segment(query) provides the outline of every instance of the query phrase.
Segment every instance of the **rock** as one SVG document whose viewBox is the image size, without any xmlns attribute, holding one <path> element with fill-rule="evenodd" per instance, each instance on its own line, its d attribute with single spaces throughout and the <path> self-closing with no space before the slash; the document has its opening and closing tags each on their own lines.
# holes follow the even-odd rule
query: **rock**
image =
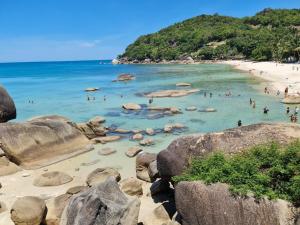
<svg viewBox="0 0 300 225">
<path fill-rule="evenodd" d="M 151 136 L 153 136 L 155 133 L 154 129 L 150 128 L 148 128 L 145 130 L 146 134 L 147 134 Z"/>
<path fill-rule="evenodd" d="M 164 132 L 169 133 L 173 131 L 175 129 L 181 129 L 185 127 L 184 125 L 179 123 L 174 123 L 176 124 L 166 124 L 164 127 Z"/>
<path fill-rule="evenodd" d="M 154 143 L 153 139 L 149 138 L 142 140 L 139 142 L 140 145 L 145 146 L 149 146 L 154 145 Z"/>
<path fill-rule="evenodd" d="M 128 134 L 132 132 L 133 131 L 125 129 L 119 128 L 116 129 L 112 132 L 123 134 Z"/>
<path fill-rule="evenodd" d="M 298 95 L 288 95 L 288 96 L 284 98 L 281 102 L 285 104 L 300 104 L 300 96 Z"/>
<path fill-rule="evenodd" d="M 113 65 L 119 64 L 121 62 L 117 59 L 113 59 L 112 62 Z"/>
<path fill-rule="evenodd" d="M 89 162 L 85 162 L 81 163 L 81 166 L 89 166 L 94 165 L 100 162 L 100 159 L 97 159 L 93 160 Z M 76 170 L 79 171 L 79 170 L 80 169 Z"/>
<path fill-rule="evenodd" d="M 90 150 L 87 146 L 89 143 L 87 138 L 79 131 L 74 124 L 64 117 L 56 116 L 46 116 L 44 117 L 38 117 L 23 123 L 4 123 L 0 124 L 0 141 L 2 150 L 4 151 L 7 157 L 15 163 L 27 169 L 36 169 L 71 157 Z"/>
<path fill-rule="evenodd" d="M 107 131 L 107 129 L 100 124 L 93 123 L 87 122 L 89 123 L 80 123 L 76 124 L 78 129 L 88 138 L 91 139 L 98 137 L 101 137 L 106 135 Z"/>
<path fill-rule="evenodd" d="M 217 112 L 217 110 L 213 108 L 205 108 L 207 109 L 201 109 L 197 111 L 199 112 Z"/>
<path fill-rule="evenodd" d="M 102 224 L 111 225 L 135 225 L 138 223 L 138 219 L 140 204 L 140 200 L 136 197 L 128 197 L 123 193 L 121 191 L 117 183 L 114 178 L 109 178 L 104 182 L 86 191 L 72 197 L 68 205 L 65 209 L 62 217 L 60 225 L 98 225 Z"/>
<path fill-rule="evenodd" d="M 126 109 L 127 110 L 141 110 L 142 107 L 138 104 L 134 103 L 125 103 L 127 104 L 123 104 L 122 108 Z"/>
<path fill-rule="evenodd" d="M 148 167 L 148 173 L 151 180 L 155 180 L 159 177 L 159 173 L 157 167 L 157 162 L 156 160 L 152 162 L 151 162 Z"/>
<path fill-rule="evenodd" d="M 112 168 L 106 167 L 108 168 L 98 168 L 90 173 L 87 178 L 86 182 L 88 186 L 94 186 L 105 181 L 108 177 L 114 177 L 114 178 L 118 183 L 121 179 L 121 176 L 119 172 L 116 170 Z"/>
<path fill-rule="evenodd" d="M 99 137 L 92 139 L 93 143 L 97 144 L 98 143 L 105 144 L 109 142 L 117 141 L 121 139 L 121 136 L 106 136 L 104 137 Z"/>
<path fill-rule="evenodd" d="M 86 92 L 94 92 L 99 90 L 99 88 L 91 87 L 90 88 L 86 88 L 85 91 Z"/>
<path fill-rule="evenodd" d="M 1 147 L 0 148 L 0 157 L 1 157 L 5 156 L 5 152 L 3 151 Z"/>
<path fill-rule="evenodd" d="M 152 153 L 148 153 L 144 152 L 145 153 L 138 154 L 136 158 L 136 174 L 137 178 L 138 178 L 145 181 L 150 182 L 151 182 L 151 179 L 148 172 L 148 168 L 151 162 L 155 161 L 156 159 L 156 154 Z"/>
<path fill-rule="evenodd" d="M 20 168 L 16 165 L 8 160 L 5 156 L 1 156 L 3 157 L 0 157 L 0 176 L 4 176 L 8 175 L 13 174 L 21 170 L 21 168 Z"/>
<path fill-rule="evenodd" d="M 137 134 L 136 134 L 132 136 L 132 140 L 139 141 L 137 140 L 141 140 L 145 137 L 141 134 L 139 133 Z"/>
<path fill-rule="evenodd" d="M 108 147 L 107 148 L 103 148 L 98 151 L 98 154 L 101 155 L 105 156 L 110 155 L 116 153 L 116 150 Z"/>
<path fill-rule="evenodd" d="M 151 111 L 158 111 L 166 113 L 169 112 L 172 114 L 178 114 L 182 113 L 180 109 L 175 107 L 161 107 L 153 106 L 149 106 L 147 109 Z"/>
<path fill-rule="evenodd" d="M 155 98 L 172 97 L 179 97 L 184 96 L 195 93 L 201 91 L 198 89 L 191 89 L 187 90 L 181 89 L 183 90 L 165 90 L 153 92 L 145 95 L 146 97 L 151 98 Z"/>
<path fill-rule="evenodd" d="M 86 190 L 90 187 L 84 186 L 76 186 L 69 188 L 66 192 L 66 194 L 70 194 L 73 195 Z"/>
<path fill-rule="evenodd" d="M 122 74 L 118 76 L 117 81 L 128 81 L 136 79 L 134 78 L 136 77 L 130 74 Z"/>
<path fill-rule="evenodd" d="M 151 185 L 150 190 L 152 196 L 162 193 L 167 192 L 171 190 L 170 187 L 170 183 L 166 180 L 160 179 L 156 181 Z"/>
<path fill-rule="evenodd" d="M 143 221 L 143 225 L 164 225 L 170 222 L 171 222 L 170 216 L 169 215 L 163 204 L 162 204 L 157 207 L 147 216 L 146 217 Z"/>
<path fill-rule="evenodd" d="M 197 134 L 178 138 L 169 145 L 167 149 L 160 152 L 157 158 L 157 165 L 160 176 L 167 178 L 181 174 L 184 169 L 189 165 L 189 162 L 192 157 L 204 156 L 214 151 L 220 150 L 227 154 L 231 154 L 236 153 L 259 144 L 268 143 L 275 140 L 281 144 L 286 144 L 296 139 L 300 138 L 300 126 L 295 124 L 268 124 L 260 123 L 226 130 L 222 132 L 202 134 Z"/>
<path fill-rule="evenodd" d="M 13 100 L 8 93 L 4 88 L 5 87 L 0 86 L 0 123 L 3 123 L 16 118 L 16 110 L 15 105 Z"/>
<path fill-rule="evenodd" d="M 24 173 L 20 176 L 24 177 L 28 177 L 32 175 L 28 173 Z"/>
<path fill-rule="evenodd" d="M 70 199 L 73 196 L 70 194 L 63 194 L 59 196 L 58 196 L 47 201 L 46 205 L 48 210 L 46 217 L 46 224 L 49 225 L 59 225 L 62 214 L 64 209 L 67 205 L 68 204 Z"/>
<path fill-rule="evenodd" d="M 37 197 L 27 196 L 18 199 L 15 201 L 11 209 L 11 218 L 15 225 L 40 225 L 44 219 L 46 214 L 46 206 L 44 201 Z"/>
<path fill-rule="evenodd" d="M 196 111 L 197 109 L 197 107 L 193 106 L 189 106 L 191 107 L 188 107 L 184 110 L 189 111 Z"/>
<path fill-rule="evenodd" d="M 133 146 L 135 147 L 130 147 L 125 154 L 129 157 L 130 157 L 130 158 L 135 156 L 140 152 L 142 151 L 142 148 L 138 146 Z"/>
<path fill-rule="evenodd" d="M 182 82 L 183 83 L 177 83 L 176 86 L 180 87 L 184 87 L 191 86 L 191 84 L 190 83 L 186 83 Z"/>
<path fill-rule="evenodd" d="M 120 184 L 120 189 L 125 193 L 128 195 L 133 196 L 142 196 L 143 194 L 142 182 L 139 180 L 135 178 L 131 177 L 121 181 Z"/>
<path fill-rule="evenodd" d="M 106 121 L 104 117 L 98 116 L 97 116 L 93 118 L 88 121 L 88 125 L 93 126 L 98 126 L 105 122 Z"/>
<path fill-rule="evenodd" d="M 228 186 L 220 183 L 207 186 L 200 182 L 180 182 L 175 188 L 176 207 L 182 218 L 182 225 L 200 224 L 203 225 L 221 225 L 244 224 L 242 225 L 266 224 L 291 225 L 295 224 L 294 211 L 293 207 L 287 202 L 282 200 L 272 201 L 265 199 L 258 200 L 252 197 L 243 198 L 239 197 L 234 197 L 228 190 Z"/>
<path fill-rule="evenodd" d="M 39 176 L 33 181 L 33 185 L 36 186 L 40 187 L 51 186 L 57 186 L 71 182 L 73 179 L 72 177 L 65 173 L 57 171 L 52 171 L 54 172 L 47 172 Z"/>
</svg>

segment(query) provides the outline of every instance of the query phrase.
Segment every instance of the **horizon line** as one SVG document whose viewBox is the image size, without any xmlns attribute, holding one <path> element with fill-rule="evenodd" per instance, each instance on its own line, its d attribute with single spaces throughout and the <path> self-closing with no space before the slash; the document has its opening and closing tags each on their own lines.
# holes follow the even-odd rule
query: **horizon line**
<svg viewBox="0 0 300 225">
<path fill-rule="evenodd" d="M 74 62 L 91 61 L 111 61 L 114 59 L 82 59 L 74 60 L 70 60 L 66 59 L 68 60 L 48 60 L 32 61 L 13 61 L 1 62 L 0 60 L 0 64 L 5 64 L 22 63 L 47 63 L 64 62 Z"/>
</svg>

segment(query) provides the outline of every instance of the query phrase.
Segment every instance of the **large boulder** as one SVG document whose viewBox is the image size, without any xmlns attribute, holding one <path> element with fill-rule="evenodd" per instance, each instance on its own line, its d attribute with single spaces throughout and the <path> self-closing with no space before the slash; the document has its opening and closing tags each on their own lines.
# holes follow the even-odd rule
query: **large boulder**
<svg viewBox="0 0 300 225">
<path fill-rule="evenodd" d="M 54 172 L 47 172 L 42 174 L 35 179 L 33 183 L 35 187 L 36 186 L 40 187 L 51 186 L 58 186 L 67 183 L 71 182 L 73 179 L 72 177 L 65 173 L 57 171 L 52 171 Z"/>
<path fill-rule="evenodd" d="M 287 225 L 295 225 L 296 220 L 295 209 L 287 202 L 282 200 L 272 201 L 265 199 L 258 200 L 252 197 L 243 198 L 239 197 L 234 197 L 229 191 L 227 185 L 219 183 L 207 186 L 201 182 L 180 182 L 175 188 L 176 208 L 182 218 L 182 225 L 230 225 L 234 224 L 239 225 Z"/>
<path fill-rule="evenodd" d="M 138 223 L 138 219 L 140 204 L 140 200 L 136 197 L 129 197 L 122 193 L 117 182 L 116 182 L 114 178 L 108 178 L 106 181 L 98 185 L 72 197 L 68 205 L 65 209 L 61 220 L 60 225 L 126 225 L 135 225 Z"/>
<path fill-rule="evenodd" d="M 161 177 L 168 178 L 181 174 L 184 169 L 189 165 L 191 158 L 204 156 L 216 150 L 220 150 L 227 154 L 231 154 L 239 152 L 244 149 L 252 147 L 255 145 L 261 144 L 273 141 L 276 141 L 281 144 L 285 144 L 296 139 L 300 138 L 300 125 L 292 124 L 265 124 L 261 123 L 237 128 L 229 129 L 222 132 L 202 134 L 197 134 L 179 138 L 172 142 L 167 148 L 167 149 L 160 152 L 157 157 L 157 166 Z"/>
<path fill-rule="evenodd" d="M 145 152 L 137 155 L 136 160 L 136 174 L 137 178 L 138 178 L 144 181 L 149 182 L 153 181 L 153 180 L 150 176 L 148 172 L 148 168 L 151 163 L 156 160 L 156 156 L 158 156 L 154 153 L 149 153 Z"/>
<path fill-rule="evenodd" d="M 46 215 L 46 207 L 45 202 L 41 199 L 37 197 L 29 196 L 25 196 L 27 197 L 23 197 L 16 200 L 11 209 L 11 218 L 15 225 L 40 225 L 43 221 Z"/>
<path fill-rule="evenodd" d="M 133 196 L 142 196 L 143 194 L 142 182 L 136 178 L 130 177 L 125 179 L 120 182 L 120 189 L 125 193 L 128 195 Z"/>
<path fill-rule="evenodd" d="M 44 117 L 38 117 L 23 123 L 6 123 L 0 124 L 0 146 L 10 160 L 19 165 L 27 169 L 34 169 L 54 163 L 90 150 L 88 146 L 89 143 L 87 138 L 78 130 L 74 124 L 64 117 L 56 116 L 46 116 Z"/>
<path fill-rule="evenodd" d="M 5 87 L 0 86 L 0 123 L 6 122 L 8 121 L 16 118 L 16 108 L 13 100 L 8 93 L 4 88 Z"/>
</svg>

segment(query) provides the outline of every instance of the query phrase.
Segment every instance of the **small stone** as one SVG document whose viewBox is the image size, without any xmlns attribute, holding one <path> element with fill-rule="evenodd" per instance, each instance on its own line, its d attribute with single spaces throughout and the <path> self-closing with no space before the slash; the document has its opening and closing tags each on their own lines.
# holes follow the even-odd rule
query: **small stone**
<svg viewBox="0 0 300 225">
<path fill-rule="evenodd" d="M 127 103 L 126 105 L 125 103 L 122 107 L 127 110 L 141 110 L 142 107 L 138 104 L 134 103 Z"/>
<path fill-rule="evenodd" d="M 25 177 L 29 177 L 31 175 L 28 173 L 24 173 L 20 176 Z"/>
<path fill-rule="evenodd" d="M 154 145 L 154 143 L 153 139 L 147 138 L 149 139 L 145 139 L 139 142 L 140 145 L 145 146 L 149 146 Z"/>
<path fill-rule="evenodd" d="M 101 155 L 105 156 L 110 155 L 116 153 L 116 150 L 108 147 L 107 148 L 103 148 L 98 151 L 98 154 Z"/>
<path fill-rule="evenodd" d="M 148 128 L 145 130 L 146 134 L 147 134 L 151 136 L 155 134 L 155 133 L 154 129 L 150 128 Z"/>
<path fill-rule="evenodd" d="M 130 157 L 130 158 L 135 156 L 140 152 L 142 151 L 142 148 L 138 146 L 133 146 L 135 147 L 130 147 L 125 154 L 129 157 Z"/>
<path fill-rule="evenodd" d="M 144 138 L 142 134 L 138 133 L 132 136 L 133 141 L 134 140 L 142 140 Z"/>
<path fill-rule="evenodd" d="M 189 106 L 191 107 L 188 107 L 184 110 L 189 111 L 196 111 L 197 109 L 197 107 L 193 106 Z"/>
</svg>

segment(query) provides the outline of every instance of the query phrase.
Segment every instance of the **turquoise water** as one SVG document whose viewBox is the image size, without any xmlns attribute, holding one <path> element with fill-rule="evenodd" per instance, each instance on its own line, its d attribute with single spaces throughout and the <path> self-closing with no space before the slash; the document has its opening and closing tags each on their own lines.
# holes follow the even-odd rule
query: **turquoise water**
<svg viewBox="0 0 300 225">
<path fill-rule="evenodd" d="M 260 82 L 247 74 L 233 69 L 227 65 L 214 65 L 210 64 L 196 65 L 113 65 L 108 61 L 102 61 L 101 65 L 98 61 L 80 61 L 78 62 L 14 63 L 0 64 L 0 83 L 6 87 L 14 99 L 17 107 L 18 121 L 23 121 L 34 116 L 56 114 L 65 116 L 77 122 L 83 122 L 96 115 L 106 116 L 108 126 L 112 125 L 128 129 L 162 128 L 166 123 L 179 122 L 185 124 L 188 128 L 184 133 L 216 131 L 228 128 L 235 127 L 240 118 L 245 125 L 265 121 L 289 121 L 285 113 L 285 107 L 275 95 L 266 95 L 259 91 L 262 87 Z M 123 103 L 132 102 L 146 105 L 149 101 L 140 93 L 166 89 L 176 89 L 177 82 L 191 82 L 194 88 L 199 88 L 201 92 L 187 96 L 176 98 L 166 98 L 154 99 L 153 106 L 174 106 L 182 109 L 183 114 L 155 119 L 149 119 L 146 112 L 138 114 L 125 114 L 121 107 Z M 136 80 L 125 83 L 111 81 L 122 73 L 128 73 L 136 75 Z M 199 109 L 211 107 L 218 109 L 216 113 L 190 112 L 183 110 L 189 106 L 195 106 Z M 83 90 L 89 87 L 99 87 L 100 91 L 88 95 L 95 97 L 95 101 L 87 101 L 87 93 Z M 249 97 L 256 100 L 256 109 L 252 109 L 249 105 Z M 261 109 L 266 106 L 271 110 L 267 116 L 263 114 Z M 213 93 L 213 98 L 204 97 L 203 92 Z M 224 95 L 229 89 L 232 94 L 231 98 Z M 33 100 L 35 104 L 30 104 L 28 100 Z"/>
</svg>

